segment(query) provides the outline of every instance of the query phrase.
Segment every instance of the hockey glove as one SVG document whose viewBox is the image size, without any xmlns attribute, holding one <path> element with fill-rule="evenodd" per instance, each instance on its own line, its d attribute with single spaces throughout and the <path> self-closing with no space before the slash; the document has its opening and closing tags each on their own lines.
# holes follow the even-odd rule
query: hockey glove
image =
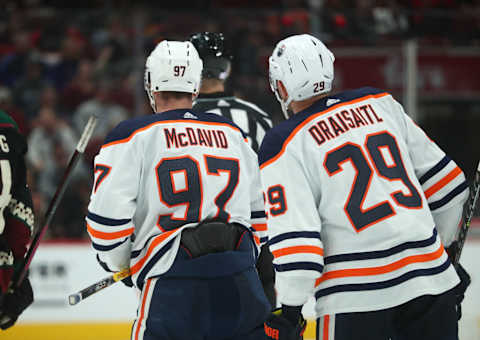
<svg viewBox="0 0 480 340">
<path fill-rule="evenodd" d="M 97 261 L 100 265 L 105 271 L 113 273 L 114 271 L 111 270 L 105 262 L 101 261 L 101 260 L 98 254 L 96 256 Z M 120 281 L 128 287 L 133 287 L 133 282 L 131 276 L 129 276 L 124 279 L 123 279 Z"/>
<path fill-rule="evenodd" d="M 4 330 L 14 325 L 16 321 L 20 315 L 28 306 L 32 304 L 34 297 L 32 288 L 29 279 L 25 278 L 22 283 L 20 287 L 15 290 L 4 295 L 2 300 L 2 304 L 0 307 L 0 328 Z"/>
<path fill-rule="evenodd" d="M 14 262 L 14 257 L 12 251 L 8 245 L 5 239 L 4 235 L 0 234 L 0 296 L 7 293 L 11 278 L 13 274 Z"/>
<path fill-rule="evenodd" d="M 269 316 L 264 324 L 265 333 L 268 339 L 281 340 L 303 340 L 303 334 L 306 328 L 307 323 L 300 312 L 296 313 L 289 313 L 288 308 L 293 308 L 284 306 L 281 308 L 275 309 Z M 291 321 L 292 315 L 296 315 L 296 319 L 295 323 Z M 288 318 L 286 317 L 288 314 Z"/>
<path fill-rule="evenodd" d="M 461 281 L 454 289 L 456 297 L 456 303 L 457 317 L 459 321 L 461 319 L 462 313 L 461 304 L 464 298 L 464 295 L 467 289 L 471 282 L 470 276 L 460 263 L 458 263 L 457 266 L 454 266 L 459 277 Z M 458 250 L 458 243 L 459 242 L 455 241 L 446 249 L 450 259 L 454 259 Z"/>
<path fill-rule="evenodd" d="M 456 295 L 456 303 L 457 317 L 459 321 L 462 317 L 462 313 L 461 304 L 464 298 L 464 295 L 467 289 L 471 282 L 471 280 L 470 276 L 460 263 L 459 263 L 457 267 L 456 268 L 457 273 L 459 276 L 461 281 L 454 289 L 454 291 Z"/>
</svg>

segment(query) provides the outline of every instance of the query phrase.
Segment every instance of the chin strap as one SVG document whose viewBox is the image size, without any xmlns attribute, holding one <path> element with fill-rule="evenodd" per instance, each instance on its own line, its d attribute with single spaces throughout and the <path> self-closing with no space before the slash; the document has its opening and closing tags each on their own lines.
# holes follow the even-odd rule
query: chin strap
<svg viewBox="0 0 480 340">
<path fill-rule="evenodd" d="M 284 115 L 285 119 L 289 119 L 288 106 L 284 101 L 282 101 L 280 102 L 282 110 L 282 111 Z"/>
<path fill-rule="evenodd" d="M 282 111 L 285 117 L 285 119 L 289 119 L 290 117 L 289 106 L 292 100 L 292 99 L 290 96 L 286 101 L 280 100 L 280 104 L 281 104 Z"/>
</svg>

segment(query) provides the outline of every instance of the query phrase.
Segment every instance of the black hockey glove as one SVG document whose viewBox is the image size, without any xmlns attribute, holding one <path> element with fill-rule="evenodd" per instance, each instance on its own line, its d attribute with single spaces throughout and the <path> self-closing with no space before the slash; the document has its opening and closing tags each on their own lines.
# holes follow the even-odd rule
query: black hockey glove
<svg viewBox="0 0 480 340">
<path fill-rule="evenodd" d="M 22 283 L 20 287 L 12 292 L 7 293 L 3 296 L 2 303 L 0 307 L 0 328 L 4 330 L 14 325 L 16 321 L 20 315 L 28 306 L 32 304 L 34 297 L 32 288 L 29 279 L 25 278 Z"/>
<path fill-rule="evenodd" d="M 462 314 L 461 304 L 464 298 L 464 295 L 467 289 L 471 282 L 471 278 L 468 273 L 460 263 L 458 263 L 457 266 L 454 266 L 459 277 L 461 281 L 454 289 L 456 297 L 456 303 L 457 317 L 460 321 Z M 453 259 L 458 251 L 458 242 L 454 241 L 446 250 L 449 255 L 450 259 Z"/>
<path fill-rule="evenodd" d="M 454 291 L 456 295 L 456 303 L 457 317 L 459 321 L 462 317 L 462 313 L 461 304 L 464 298 L 464 295 L 467 289 L 471 282 L 471 277 L 461 264 L 459 263 L 457 267 L 456 268 L 457 273 L 459 276 L 461 281 L 454 289 Z"/>
<path fill-rule="evenodd" d="M 103 262 L 99 257 L 98 252 L 96 256 L 97 261 L 104 270 L 108 272 L 115 273 L 108 267 L 107 263 Z M 133 282 L 131 276 L 129 276 L 121 280 L 121 282 L 130 288 L 133 287 Z"/>
<path fill-rule="evenodd" d="M 301 313 L 301 307 L 292 307 L 284 306 L 281 308 L 275 309 L 269 316 L 264 324 L 265 334 L 268 339 L 281 340 L 303 340 L 303 335 L 307 324 Z"/>
</svg>

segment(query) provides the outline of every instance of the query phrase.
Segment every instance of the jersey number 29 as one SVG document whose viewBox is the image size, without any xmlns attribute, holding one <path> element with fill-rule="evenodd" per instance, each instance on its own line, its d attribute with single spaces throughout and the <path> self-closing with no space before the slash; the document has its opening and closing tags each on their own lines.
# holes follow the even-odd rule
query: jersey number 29
<svg viewBox="0 0 480 340">
<path fill-rule="evenodd" d="M 343 170 L 342 164 L 349 161 L 355 169 L 356 173 L 350 192 L 344 207 L 346 214 L 354 228 L 359 231 L 396 214 L 388 199 L 365 209 L 363 204 L 372 180 L 374 170 L 380 177 L 390 181 L 400 181 L 408 188 L 409 194 L 405 194 L 400 190 L 390 193 L 393 200 L 398 206 L 413 209 L 422 208 L 422 198 L 409 178 L 403 162 L 399 148 L 394 137 L 386 131 L 382 132 L 368 135 L 364 144 L 374 168 L 373 170 L 361 146 L 352 142 L 348 142 L 327 153 L 324 166 L 330 176 L 334 176 Z M 382 149 L 390 153 L 392 161 L 387 163 L 382 153 Z"/>
</svg>

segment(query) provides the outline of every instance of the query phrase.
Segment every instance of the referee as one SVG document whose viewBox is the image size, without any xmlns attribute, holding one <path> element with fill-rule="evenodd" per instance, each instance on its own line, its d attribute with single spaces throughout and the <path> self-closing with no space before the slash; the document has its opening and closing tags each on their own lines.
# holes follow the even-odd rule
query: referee
<svg viewBox="0 0 480 340">
<path fill-rule="evenodd" d="M 203 62 L 203 66 L 202 81 L 199 95 L 194 102 L 193 109 L 200 111 L 218 114 L 230 119 L 246 133 L 250 144 L 256 153 L 257 152 L 266 131 L 272 127 L 272 121 L 268 114 L 252 103 L 237 98 L 231 93 L 225 92 L 225 82 L 230 74 L 232 55 L 226 46 L 224 37 L 222 33 L 216 33 L 205 32 L 192 35 L 190 40 L 196 48 Z"/>
<path fill-rule="evenodd" d="M 225 40 L 222 33 L 203 32 L 194 34 L 189 39 L 194 44 L 203 62 L 203 69 L 200 93 L 193 105 L 194 110 L 214 113 L 229 118 L 247 134 L 247 138 L 253 150 L 257 152 L 265 134 L 272 126 L 271 118 L 255 104 L 237 98 L 232 94 L 225 91 L 225 82 L 230 74 L 232 56 L 225 45 Z M 261 251 L 256 265 L 265 293 L 273 308 L 276 308 L 276 295 L 274 287 L 275 275 L 272 262 L 273 257 L 266 244 Z"/>
</svg>

